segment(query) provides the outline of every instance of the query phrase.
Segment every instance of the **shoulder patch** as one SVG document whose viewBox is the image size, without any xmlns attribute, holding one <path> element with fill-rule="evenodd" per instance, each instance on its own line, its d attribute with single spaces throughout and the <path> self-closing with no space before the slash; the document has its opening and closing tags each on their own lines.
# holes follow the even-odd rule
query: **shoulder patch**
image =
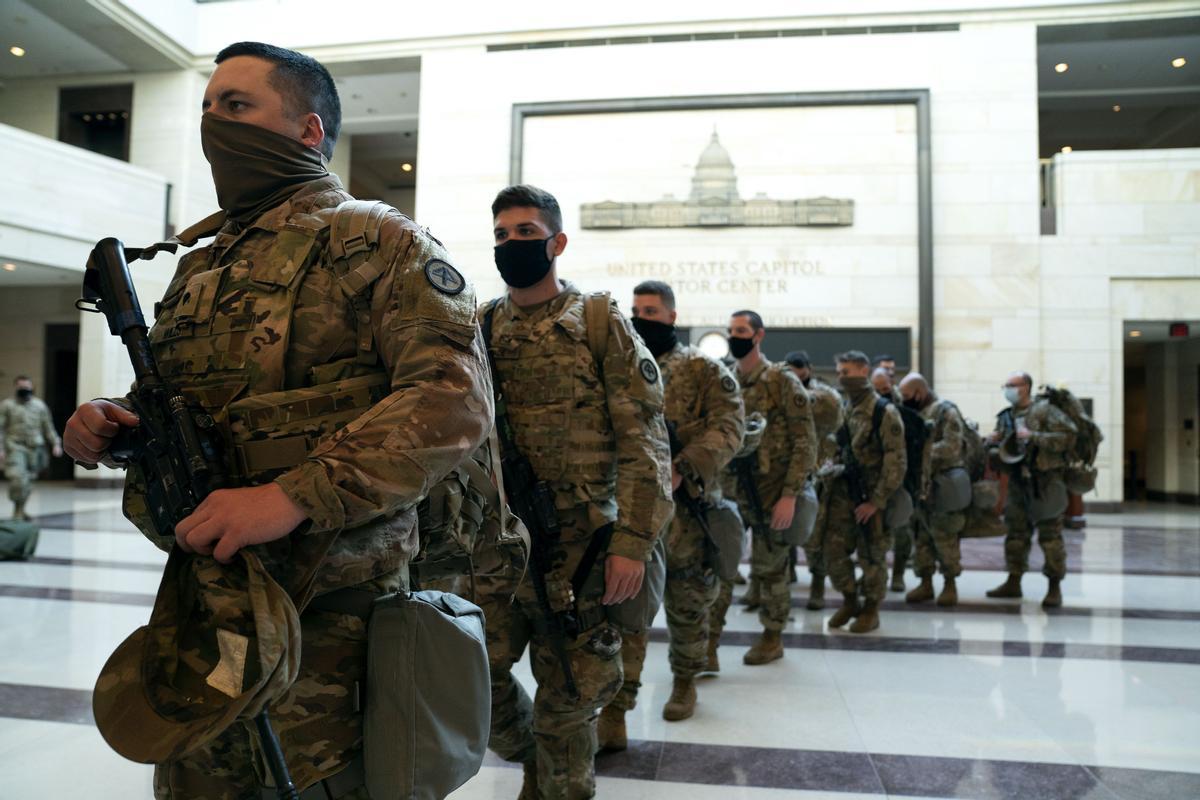
<svg viewBox="0 0 1200 800">
<path fill-rule="evenodd" d="M 796 406 L 802 408 L 807 405 L 807 396 L 803 393 L 798 393 L 794 395 L 794 402 Z"/>
<path fill-rule="evenodd" d="M 465 278 L 451 265 L 443 260 L 435 258 L 427 261 L 424 267 L 424 272 L 429 283 L 440 292 L 447 295 L 456 295 L 462 292 L 466 286 Z"/>
<path fill-rule="evenodd" d="M 723 390 L 728 393 L 734 393 L 737 387 L 735 382 L 731 376 L 726 375 L 721 378 L 720 384 Z"/>
<path fill-rule="evenodd" d="M 658 369 L 652 360 L 648 358 L 643 358 L 639 364 L 639 371 L 647 383 L 654 383 L 658 377 Z"/>
</svg>

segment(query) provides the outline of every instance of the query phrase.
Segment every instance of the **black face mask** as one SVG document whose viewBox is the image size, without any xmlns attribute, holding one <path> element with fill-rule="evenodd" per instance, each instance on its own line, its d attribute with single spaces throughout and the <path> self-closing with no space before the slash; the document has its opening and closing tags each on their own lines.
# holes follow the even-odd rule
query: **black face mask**
<svg viewBox="0 0 1200 800">
<path fill-rule="evenodd" d="M 26 388 L 18 388 L 16 391 L 16 396 L 18 400 L 23 402 L 29 400 L 33 395 L 33 390 Z"/>
<path fill-rule="evenodd" d="M 541 240 L 528 240 L 512 239 L 494 248 L 495 263 L 503 279 L 508 286 L 523 289 L 535 285 L 548 274 L 552 263 L 547 255 L 546 246 L 554 237 Z"/>
<path fill-rule="evenodd" d="M 673 349 L 678 341 L 676 331 L 673 325 L 657 321 L 641 318 L 633 318 L 632 325 L 645 342 L 652 355 L 657 357 Z"/>
<path fill-rule="evenodd" d="M 903 405 L 911 409 L 919 411 L 923 408 L 924 404 L 919 400 L 915 398 L 912 398 L 907 400 L 903 401 Z"/>
<path fill-rule="evenodd" d="M 754 344 L 753 338 L 745 338 L 730 336 L 727 339 L 730 352 L 735 359 L 740 359 L 745 357 L 753 350 Z"/>
</svg>

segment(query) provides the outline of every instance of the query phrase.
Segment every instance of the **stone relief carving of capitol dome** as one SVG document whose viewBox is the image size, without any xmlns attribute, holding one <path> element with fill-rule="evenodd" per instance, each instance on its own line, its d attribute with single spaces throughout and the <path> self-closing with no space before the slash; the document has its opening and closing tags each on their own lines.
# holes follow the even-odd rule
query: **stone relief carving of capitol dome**
<svg viewBox="0 0 1200 800">
<path fill-rule="evenodd" d="M 585 229 L 652 228 L 688 227 L 848 226 L 853 224 L 854 200 L 824 197 L 790 200 L 771 199 L 762 194 L 744 201 L 738 193 L 736 171 L 730 155 L 720 142 L 715 129 L 710 141 L 700 156 L 693 175 L 691 191 L 686 202 L 667 194 L 663 199 L 647 202 L 626 202 L 608 201 L 581 204 L 581 226 Z"/>
</svg>

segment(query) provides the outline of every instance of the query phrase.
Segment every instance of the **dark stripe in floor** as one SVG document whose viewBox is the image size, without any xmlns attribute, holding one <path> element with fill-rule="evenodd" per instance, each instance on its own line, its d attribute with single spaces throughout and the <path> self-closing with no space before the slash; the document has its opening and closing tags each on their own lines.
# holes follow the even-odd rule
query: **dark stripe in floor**
<svg viewBox="0 0 1200 800">
<path fill-rule="evenodd" d="M 144 571 L 159 573 L 163 571 L 165 560 L 159 563 L 72 558 L 41 556 L 37 556 L 27 559 L 25 563 L 55 566 L 80 567 L 129 570 Z"/>
<path fill-rule="evenodd" d="M 105 603 L 149 607 L 153 607 L 154 595 L 57 587 L 45 587 L 9 585 L 0 585 L 0 597 L 8 597 L 79 602 Z"/>
<path fill-rule="evenodd" d="M 83 690 L 20 684 L 0 683 L 0 717 L 91 725 L 94 723 L 90 690 Z"/>
<path fill-rule="evenodd" d="M 1020 616 L 1026 612 L 1050 616 L 1182 621 L 1200 621 L 1200 611 L 1156 609 L 1089 608 L 1083 607 L 1062 607 L 1054 609 L 1042 609 L 1036 598 L 1031 602 L 1022 603 L 1004 602 L 961 602 L 950 608 L 937 606 L 933 601 L 911 604 L 899 599 L 884 601 L 881 610 L 896 612 L 971 614 L 995 614 L 1009 616 Z M 804 609 L 807 601 L 806 597 L 794 596 L 791 603 L 793 608 Z M 840 608 L 841 600 L 826 603 L 828 609 Z M 734 607 L 746 611 L 746 606 L 737 602 Z"/>
</svg>

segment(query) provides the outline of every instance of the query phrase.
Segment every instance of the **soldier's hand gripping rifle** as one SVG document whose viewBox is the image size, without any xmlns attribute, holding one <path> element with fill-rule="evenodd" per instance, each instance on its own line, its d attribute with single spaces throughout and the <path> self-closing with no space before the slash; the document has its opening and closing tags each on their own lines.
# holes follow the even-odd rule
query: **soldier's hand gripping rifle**
<svg viewBox="0 0 1200 800">
<path fill-rule="evenodd" d="M 752 511 L 751 528 L 756 535 L 769 535 L 770 531 L 765 519 L 761 499 L 754 476 L 754 469 L 757 458 L 757 452 L 744 456 L 736 457 L 730 461 L 730 467 L 736 476 L 739 492 Z"/>
<path fill-rule="evenodd" d="M 855 528 L 860 537 L 866 533 L 866 526 L 858 521 L 856 510 L 861 504 L 869 502 L 870 496 L 862 466 L 855 455 L 848 426 L 844 422 L 836 436 L 843 468 L 841 476 L 846 482 L 849 495 L 855 511 Z M 884 509 L 877 509 L 876 514 L 884 514 Z"/>
<path fill-rule="evenodd" d="M 155 532 L 174 539 L 176 525 L 190 514 L 213 491 L 226 485 L 219 435 L 212 417 L 190 403 L 178 388 L 161 377 L 148 338 L 148 329 L 131 279 L 127 259 L 140 257 L 142 250 L 126 249 L 119 240 L 109 237 L 98 242 L 89 256 L 83 281 L 82 298 L 75 304 L 79 310 L 105 314 L 110 332 L 122 339 L 134 368 L 135 385 L 127 400 L 139 420 L 137 428 L 122 427 L 109 447 L 108 458 L 118 466 L 137 466 L 146 484 L 146 497 Z M 255 719 L 280 800 L 298 800 L 299 795 L 290 778 L 280 746 L 264 709 Z"/>
<path fill-rule="evenodd" d="M 719 547 L 712 535 L 707 516 L 709 505 L 702 495 L 698 497 L 694 496 L 688 491 L 687 480 L 683 480 L 673 494 L 676 503 L 684 508 L 697 523 L 704 535 L 702 567 L 705 572 L 716 569 L 719 563 L 720 555 Z M 668 420 L 666 424 L 668 430 L 670 451 L 673 459 L 683 450 L 683 445 L 677 434 L 677 426 Z M 697 487 L 702 493 L 703 487 Z"/>
</svg>

